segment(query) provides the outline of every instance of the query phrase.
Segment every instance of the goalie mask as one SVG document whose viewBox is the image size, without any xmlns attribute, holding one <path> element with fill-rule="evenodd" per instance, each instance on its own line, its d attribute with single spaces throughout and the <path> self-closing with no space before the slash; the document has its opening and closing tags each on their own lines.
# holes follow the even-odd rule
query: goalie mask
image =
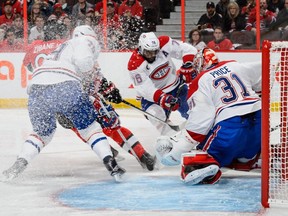
<svg viewBox="0 0 288 216">
<path fill-rule="evenodd" d="M 196 55 L 194 59 L 194 64 L 196 69 L 197 67 L 197 71 L 200 72 L 204 70 L 206 70 L 219 63 L 219 60 L 214 50 L 213 50 L 209 48 L 205 48 L 201 50 L 196 54 Z"/>
<path fill-rule="evenodd" d="M 149 62 L 147 63 L 152 63 L 155 61 L 157 53 L 158 53 L 160 48 L 159 41 L 157 37 L 153 32 L 148 32 L 150 33 L 142 33 L 139 38 L 139 46 L 138 44 L 139 53 Z"/>
</svg>

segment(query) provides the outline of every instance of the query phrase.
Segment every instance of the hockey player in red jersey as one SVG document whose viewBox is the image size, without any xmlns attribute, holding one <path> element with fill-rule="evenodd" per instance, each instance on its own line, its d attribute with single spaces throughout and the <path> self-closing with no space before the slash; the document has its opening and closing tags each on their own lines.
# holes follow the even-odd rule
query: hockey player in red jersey
<svg viewBox="0 0 288 216">
<path fill-rule="evenodd" d="M 156 161 L 156 157 L 149 154 L 144 148 L 140 142 L 131 131 L 127 128 L 120 125 L 120 121 L 119 116 L 114 109 L 111 104 L 106 103 L 102 98 L 98 96 L 99 92 L 107 101 L 115 103 L 120 103 L 122 100 L 122 98 L 119 91 L 116 87 L 111 81 L 109 82 L 103 77 L 98 88 L 98 81 L 95 82 L 95 86 L 92 87 L 92 91 L 95 91 L 92 98 L 94 107 L 98 115 L 97 120 L 101 126 L 104 134 L 114 140 L 121 147 L 134 156 L 141 163 L 142 167 L 146 168 L 150 171 L 154 170 L 154 166 Z M 59 115 L 57 119 L 61 126 L 67 129 L 71 129 L 82 139 L 81 135 L 79 134 L 77 130 L 69 120 L 63 116 Z M 114 155 L 116 150 L 112 148 Z"/>
<path fill-rule="evenodd" d="M 128 67 L 129 73 L 135 87 L 137 94 L 137 99 L 141 100 L 141 105 L 143 110 L 165 121 L 171 111 L 179 111 L 182 117 L 186 119 L 188 118 L 188 105 L 186 100 L 187 92 L 187 85 L 180 85 L 184 82 L 190 82 L 194 71 L 192 62 L 197 51 L 192 45 L 175 40 L 167 36 L 160 36 L 159 38 L 152 32 L 148 32 L 140 35 L 138 48 L 133 52 L 128 63 Z M 171 129 L 167 125 L 148 117 L 149 121 L 154 125 L 161 134 L 166 134 L 171 132 Z M 180 77 L 176 72 L 176 68 L 171 58 L 180 59 L 184 63 L 180 69 Z M 180 92 L 178 90 L 180 86 L 183 86 Z"/>
<path fill-rule="evenodd" d="M 231 167 L 236 169 L 249 170 L 258 159 L 261 148 L 261 101 L 257 92 L 261 92 L 261 63 L 257 62 L 242 64 L 235 61 L 219 61 L 214 51 L 208 48 L 205 48 L 196 55 L 194 65 L 199 65 L 200 70 L 197 76 L 189 85 L 188 97 L 189 111 L 189 117 L 184 129 L 176 134 L 172 137 L 164 136 L 158 138 L 156 146 L 156 154 L 160 161 L 165 165 L 170 166 L 182 164 L 181 178 L 184 182 L 192 184 L 214 184 L 221 178 L 221 167 Z"/>
<path fill-rule="evenodd" d="M 105 103 L 104 104 L 107 110 L 112 114 L 110 118 L 102 112 L 100 116 L 103 116 L 97 119 L 103 129 L 104 134 L 108 136 L 114 140 L 118 145 L 126 150 L 132 154 L 131 150 L 135 152 L 134 156 L 138 158 L 142 166 L 146 168 L 151 172 L 154 168 L 156 158 L 150 155 L 144 148 L 140 142 L 131 131 L 127 128 L 120 125 L 120 121 L 117 114 L 112 106 Z M 29 46 L 29 50 L 25 56 L 23 64 L 31 71 L 42 64 L 43 59 L 47 57 L 47 55 L 65 41 L 65 39 L 59 40 L 55 40 L 55 36 L 53 39 L 53 29 L 49 29 L 50 36 L 47 41 L 40 41 L 42 40 L 35 41 Z M 108 82 L 103 76 L 99 90 L 102 95 L 107 98 L 108 101 L 116 103 L 120 103 L 122 99 L 119 91 L 112 82 Z M 57 115 L 58 122 L 65 128 L 72 129 L 82 140 L 82 138 L 74 127 L 68 119 L 61 115 Z M 92 99 L 94 100 L 93 104 L 95 108 L 96 112 L 100 114 L 101 107 L 99 103 L 99 99 Z M 111 147 L 114 157 L 118 154 L 117 150 Z M 128 144 L 130 148 L 127 147 Z"/>
</svg>

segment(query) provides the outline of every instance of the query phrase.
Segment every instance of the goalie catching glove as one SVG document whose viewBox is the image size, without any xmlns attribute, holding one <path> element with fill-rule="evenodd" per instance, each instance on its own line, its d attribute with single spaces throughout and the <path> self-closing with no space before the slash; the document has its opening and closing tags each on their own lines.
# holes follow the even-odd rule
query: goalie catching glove
<svg viewBox="0 0 288 216">
<path fill-rule="evenodd" d="M 181 130 L 173 136 L 170 137 L 166 136 L 161 136 L 157 138 L 155 148 L 156 156 L 157 158 L 163 165 L 168 166 L 175 166 L 180 164 L 181 162 L 181 156 L 182 154 L 190 151 L 196 147 L 197 142 L 190 137 L 186 130 Z"/>
<path fill-rule="evenodd" d="M 122 102 L 122 96 L 120 94 L 119 89 L 110 81 L 109 83 L 106 78 L 103 78 L 101 82 L 101 85 L 99 89 L 99 93 L 104 96 L 105 99 L 110 102 L 115 103 L 117 104 Z"/>
<path fill-rule="evenodd" d="M 188 83 L 190 82 L 197 77 L 197 72 L 194 68 L 194 67 L 193 63 L 189 61 L 190 62 L 183 63 L 179 70 L 180 72 L 181 79 L 182 79 L 186 82 L 184 83 Z"/>
</svg>

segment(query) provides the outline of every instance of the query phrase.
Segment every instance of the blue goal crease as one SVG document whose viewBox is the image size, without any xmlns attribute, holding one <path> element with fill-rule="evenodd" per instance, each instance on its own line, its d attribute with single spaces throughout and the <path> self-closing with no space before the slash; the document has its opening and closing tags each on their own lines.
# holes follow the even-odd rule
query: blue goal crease
<svg viewBox="0 0 288 216">
<path fill-rule="evenodd" d="M 218 184 L 212 185 L 203 185 L 191 186 L 183 184 L 177 177 L 166 177 L 159 178 L 147 177 L 142 177 L 131 179 L 129 181 L 116 184 L 113 181 L 99 182 L 83 185 L 76 188 L 65 190 L 58 194 L 57 200 L 64 205 L 73 208 L 85 210 L 101 210 L 105 209 L 129 211 L 194 211 L 217 212 L 259 212 L 261 208 L 260 198 L 261 194 L 261 182 L 260 178 L 222 178 Z M 121 194 L 121 202 L 119 202 L 119 197 L 114 194 Z"/>
</svg>

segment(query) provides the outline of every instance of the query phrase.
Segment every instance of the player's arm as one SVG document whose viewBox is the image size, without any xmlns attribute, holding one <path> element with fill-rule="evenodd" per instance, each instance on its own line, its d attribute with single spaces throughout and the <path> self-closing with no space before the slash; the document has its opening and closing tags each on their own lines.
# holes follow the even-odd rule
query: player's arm
<svg viewBox="0 0 288 216">
<path fill-rule="evenodd" d="M 193 62 L 194 58 L 197 53 L 197 49 L 193 46 L 185 42 L 179 41 L 180 40 L 175 40 L 167 36 L 160 36 L 159 39 L 161 51 L 169 53 L 172 58 L 174 58 L 182 60 L 184 64 L 187 62 Z"/>
<path fill-rule="evenodd" d="M 153 83 L 149 77 L 143 72 L 134 71 L 129 73 L 133 81 L 138 96 L 143 97 L 146 99 L 159 105 L 163 108 L 167 110 L 169 110 L 171 106 L 172 107 L 172 111 L 178 110 L 180 101 L 178 99 L 171 95 L 166 93 L 160 89 L 155 88 L 154 84 Z"/>
<path fill-rule="evenodd" d="M 195 55 L 197 54 L 197 49 L 193 46 L 187 43 L 181 41 L 175 40 L 167 36 L 161 36 L 159 38 L 161 50 L 163 52 L 169 53 L 170 54 L 172 58 L 181 59 L 182 61 L 182 65 L 179 71 L 180 73 L 181 78 L 187 83 L 191 82 L 196 76 L 194 65 L 193 63 Z"/>
</svg>

